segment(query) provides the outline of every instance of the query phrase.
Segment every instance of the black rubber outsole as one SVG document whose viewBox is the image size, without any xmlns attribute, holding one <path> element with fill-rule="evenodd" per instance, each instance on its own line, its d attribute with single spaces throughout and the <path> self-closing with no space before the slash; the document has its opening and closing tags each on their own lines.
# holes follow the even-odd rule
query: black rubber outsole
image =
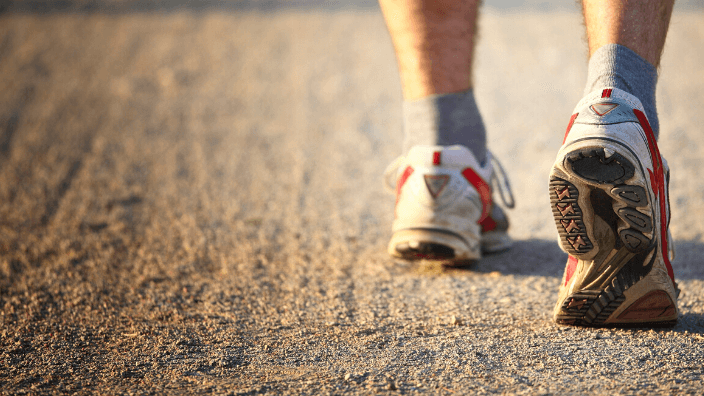
<svg viewBox="0 0 704 396">
<path fill-rule="evenodd" d="M 676 320 L 669 320 L 671 321 L 651 322 L 623 323 L 598 324 L 588 323 L 573 323 L 557 321 L 557 324 L 561 325 L 570 326 L 588 327 L 593 328 L 615 328 L 636 329 L 640 328 L 644 329 L 661 328 L 671 328 L 675 327 L 678 321 Z"/>
<path fill-rule="evenodd" d="M 652 244 L 652 238 L 644 235 L 653 231 L 653 222 L 650 216 L 636 209 L 650 207 L 647 192 L 642 186 L 626 184 L 635 174 L 635 166 L 619 153 L 613 153 L 608 159 L 602 148 L 587 148 L 573 151 L 565 156 L 565 163 L 567 170 L 590 186 L 591 191 L 602 190 L 603 194 L 593 194 L 589 197 L 594 213 L 604 213 L 603 218 L 617 218 L 621 220 L 616 231 L 622 244 L 631 252 L 638 253 L 649 249 Z M 579 204 L 580 198 L 578 189 L 572 182 L 553 176 L 550 180 L 550 196 L 555 222 L 562 246 L 575 257 L 584 257 L 594 249 L 594 242 L 589 238 L 583 215 L 583 209 Z M 604 196 L 613 200 L 612 207 L 605 208 Z M 617 203 L 622 207 L 614 211 L 613 205 Z M 652 213 L 651 209 L 646 211 Z"/>
<path fill-rule="evenodd" d="M 421 242 L 417 248 L 411 248 L 407 243 L 397 244 L 395 248 L 401 259 L 412 261 L 425 260 L 438 262 L 444 267 L 461 269 L 474 267 L 478 260 L 474 259 L 456 259 L 453 248 L 441 244 L 431 243 L 423 243 Z"/>
<path fill-rule="evenodd" d="M 646 251 L 633 257 L 614 277 L 608 286 L 600 290 L 584 290 L 571 294 L 562 302 L 561 313 L 555 317 L 555 321 L 559 324 L 586 326 L 601 326 L 621 305 L 626 300 L 624 292 L 646 276 L 652 267 L 655 260 L 654 254 L 648 263 L 643 263 L 650 252 Z"/>
<path fill-rule="evenodd" d="M 635 208 L 640 208 L 651 214 L 648 192 L 642 187 L 634 184 L 628 184 L 635 174 L 635 166 L 621 154 L 613 153 L 608 159 L 603 148 L 586 148 L 573 151 L 565 156 L 564 164 L 567 172 L 574 176 L 570 181 L 554 176 L 550 178 L 550 195 L 553 215 L 562 246 L 571 255 L 577 258 L 587 257 L 599 242 L 591 240 L 584 219 L 584 208 L 579 205 L 591 205 L 591 211 L 612 227 L 614 233 L 618 236 L 615 248 L 624 248 L 635 255 L 616 272 L 610 282 L 602 290 L 581 290 L 569 296 L 562 302 L 560 312 L 554 319 L 559 324 L 596 327 L 641 327 L 670 326 L 677 322 L 625 323 L 605 325 L 605 321 L 626 301 L 623 292 L 645 277 L 652 267 L 656 254 L 651 255 L 649 262 L 644 263 L 656 245 L 653 238 L 646 235 L 654 233 L 652 217 Z M 588 188 L 578 189 L 574 183 L 584 183 Z M 580 194 L 590 194 L 581 198 Z"/>
<path fill-rule="evenodd" d="M 447 260 L 451 260 L 455 258 L 454 248 L 449 247 L 441 244 L 424 242 L 420 242 L 417 247 L 411 247 L 409 243 L 400 243 L 395 246 L 396 252 L 403 258 L 409 260 L 417 260 L 421 259 L 442 261 Z"/>
</svg>

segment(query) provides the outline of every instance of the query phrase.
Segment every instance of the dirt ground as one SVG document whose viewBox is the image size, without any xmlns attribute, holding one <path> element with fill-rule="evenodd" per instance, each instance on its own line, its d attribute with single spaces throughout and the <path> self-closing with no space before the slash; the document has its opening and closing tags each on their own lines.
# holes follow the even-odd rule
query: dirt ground
<svg viewBox="0 0 704 396">
<path fill-rule="evenodd" d="M 475 73 L 477 99 L 489 132 L 489 145 L 511 177 L 518 204 L 510 213 L 514 249 L 485 259 L 468 270 L 449 270 L 428 262 L 412 263 L 392 260 L 385 254 L 395 203 L 380 181 L 384 168 L 401 152 L 401 94 L 391 42 L 374 2 L 334 6 L 319 1 L 306 8 L 272 2 L 169 2 L 124 2 L 0 2 L 0 394 L 96 393 L 119 394 L 211 393 L 216 394 L 519 393 L 536 394 L 701 394 L 704 390 L 704 178 L 699 177 L 704 150 L 704 10 L 676 10 L 662 63 L 658 96 L 662 152 L 672 168 L 672 232 L 676 242 L 675 273 L 681 288 L 679 323 L 672 329 L 589 329 L 557 326 L 549 319 L 567 255 L 559 251 L 547 193 L 548 172 L 586 78 L 586 55 L 580 14 L 570 10 L 484 10 Z"/>
</svg>

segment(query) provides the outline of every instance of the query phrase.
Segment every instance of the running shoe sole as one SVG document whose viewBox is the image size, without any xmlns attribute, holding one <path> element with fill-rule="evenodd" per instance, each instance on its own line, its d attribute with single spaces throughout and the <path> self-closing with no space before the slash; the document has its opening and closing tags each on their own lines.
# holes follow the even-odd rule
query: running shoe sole
<svg viewBox="0 0 704 396">
<path fill-rule="evenodd" d="M 459 235 L 450 231 L 435 229 L 404 229 L 394 233 L 389 244 L 389 253 L 393 256 L 409 260 L 416 260 L 421 259 L 437 261 L 450 261 L 462 264 L 476 260 L 480 258 L 480 253 L 475 249 L 470 249 L 467 242 Z"/>
<path fill-rule="evenodd" d="M 558 324 L 593 326 L 611 325 L 606 321 L 627 299 L 624 293 L 646 277 L 650 272 L 657 257 L 658 245 L 653 225 L 654 212 L 652 205 L 654 199 L 643 186 L 649 180 L 639 162 L 629 158 L 638 158 L 626 146 L 612 140 L 590 139 L 589 143 L 582 140 L 577 148 L 564 155 L 561 169 L 554 168 L 550 178 L 549 186 L 553 215 L 563 249 L 576 259 L 593 260 L 583 276 L 581 289 L 570 294 L 562 302 L 555 319 Z M 667 293 L 652 286 L 653 291 L 648 292 L 618 317 L 612 325 L 625 326 L 672 326 L 676 321 L 676 308 Z M 651 311 L 656 309 L 658 319 L 675 315 L 672 320 L 641 321 L 627 322 L 638 314 L 640 308 L 642 317 L 653 316 Z"/>
</svg>

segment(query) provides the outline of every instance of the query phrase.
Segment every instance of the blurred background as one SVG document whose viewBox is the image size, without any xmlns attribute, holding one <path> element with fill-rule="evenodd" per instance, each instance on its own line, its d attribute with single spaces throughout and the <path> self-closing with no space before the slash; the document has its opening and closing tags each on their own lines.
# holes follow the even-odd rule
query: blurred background
<svg viewBox="0 0 704 396">
<path fill-rule="evenodd" d="M 198 10 L 218 9 L 223 10 L 240 10 L 255 9 L 259 10 L 290 9 L 359 9 L 379 8 L 377 1 L 371 0 L 332 1 L 318 0 L 243 0 L 239 1 L 215 0 L 81 0 L 74 1 L 68 0 L 1 0 L 0 5 L 0 11 L 27 12 L 55 12 L 60 11 L 83 12 L 134 12 L 157 11 L 172 11 L 181 9 Z M 542 11 L 571 10 L 578 9 L 578 1 L 542 0 L 485 0 L 483 5 L 489 8 L 507 11 Z M 675 5 L 678 10 L 684 10 L 702 8 L 702 3 L 697 0 L 677 0 Z"/>
</svg>

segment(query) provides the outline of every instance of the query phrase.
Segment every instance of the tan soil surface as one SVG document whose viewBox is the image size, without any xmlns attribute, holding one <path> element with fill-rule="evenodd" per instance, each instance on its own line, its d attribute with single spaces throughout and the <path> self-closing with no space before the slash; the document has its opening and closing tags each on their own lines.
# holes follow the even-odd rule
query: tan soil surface
<svg viewBox="0 0 704 396">
<path fill-rule="evenodd" d="M 547 176 L 574 104 L 580 99 L 586 76 L 586 54 L 580 16 L 573 12 L 484 12 L 476 69 L 477 97 L 490 134 L 489 145 L 511 176 L 518 204 L 510 213 L 516 246 L 509 252 L 486 258 L 469 270 L 449 270 L 427 262 L 413 264 L 390 259 L 385 251 L 393 215 L 393 197 L 384 192 L 380 176 L 401 145 L 401 94 L 391 42 L 377 8 L 283 9 L 219 7 L 148 10 L 119 1 L 120 7 L 92 9 L 88 1 L 85 9 L 5 10 L 0 19 L 0 393 L 214 393 L 218 394 L 465 393 L 702 393 L 704 350 L 704 179 L 700 173 L 704 149 L 704 11 L 676 12 L 662 64 L 658 98 L 662 130 L 661 149 L 672 169 L 672 230 L 678 249 L 674 267 L 682 291 L 679 324 L 671 329 L 587 329 L 555 326 L 549 319 L 566 257 L 557 247 L 547 192 Z"/>
</svg>

